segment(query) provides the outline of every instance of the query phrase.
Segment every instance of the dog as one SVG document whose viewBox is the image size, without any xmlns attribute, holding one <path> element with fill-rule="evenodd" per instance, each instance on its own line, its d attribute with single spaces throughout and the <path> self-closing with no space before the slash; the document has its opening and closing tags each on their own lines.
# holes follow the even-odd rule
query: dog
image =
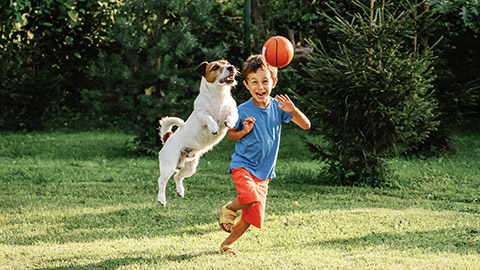
<svg viewBox="0 0 480 270">
<path fill-rule="evenodd" d="M 238 70 L 225 59 L 211 62 L 203 62 L 194 70 L 202 76 L 200 85 L 199 94 L 195 100 L 193 111 L 186 121 L 176 117 L 165 117 L 159 120 L 160 128 L 160 137 L 164 145 L 159 153 L 159 160 L 160 176 L 158 180 L 159 188 L 158 201 L 162 206 L 166 206 L 165 186 L 170 177 L 177 171 L 174 177 L 177 194 L 183 198 L 184 194 L 183 179 L 194 174 L 200 158 L 204 153 L 210 150 L 224 138 L 228 129 L 233 127 L 238 119 L 237 105 L 231 94 L 231 88 L 237 84 L 235 78 Z M 171 131 L 173 126 L 177 126 L 175 132 Z"/>
</svg>

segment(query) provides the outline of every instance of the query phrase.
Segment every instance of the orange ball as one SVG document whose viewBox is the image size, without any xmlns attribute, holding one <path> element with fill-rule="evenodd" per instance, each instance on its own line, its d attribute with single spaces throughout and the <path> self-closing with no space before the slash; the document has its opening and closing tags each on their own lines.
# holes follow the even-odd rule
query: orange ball
<svg viewBox="0 0 480 270">
<path fill-rule="evenodd" d="M 291 42 L 287 38 L 280 36 L 273 36 L 266 41 L 263 46 L 262 53 L 263 56 L 270 65 L 276 67 L 281 68 L 289 64 L 293 58 L 294 52 L 294 48 Z"/>
</svg>

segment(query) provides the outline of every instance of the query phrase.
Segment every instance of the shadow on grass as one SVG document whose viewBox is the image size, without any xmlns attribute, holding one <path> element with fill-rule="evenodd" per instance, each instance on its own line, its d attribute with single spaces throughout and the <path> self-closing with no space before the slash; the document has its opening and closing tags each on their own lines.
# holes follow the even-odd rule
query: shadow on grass
<svg viewBox="0 0 480 270">
<path fill-rule="evenodd" d="M 95 132 L 83 132 L 69 133 L 56 132 L 52 133 L 32 133 L 24 135 L 22 134 L 3 134 L 2 142 L 0 144 L 0 156 L 18 159 L 19 158 L 29 158 L 34 157 L 44 159 L 67 159 L 90 160 L 98 158 L 119 159 L 140 157 L 140 155 L 134 152 L 127 147 L 128 142 L 132 140 L 132 136 L 119 133 Z"/>
<path fill-rule="evenodd" d="M 417 190 L 383 187 L 358 186 L 342 185 L 334 182 L 327 173 L 325 165 L 314 163 L 299 163 L 292 162 L 281 164 L 277 169 L 278 173 L 278 177 L 270 181 L 269 188 L 269 199 L 275 198 L 296 200 L 301 199 L 309 199 L 313 202 L 318 202 L 317 205 L 322 209 L 332 207 L 331 199 L 329 205 L 322 201 L 326 199 L 336 198 L 335 209 L 340 208 L 349 209 L 359 207 L 379 207 L 395 209 L 400 209 L 410 207 L 420 207 L 426 209 L 451 210 L 468 213 L 480 213 L 480 209 L 476 203 L 479 199 L 475 189 L 470 189 L 466 188 L 452 191 L 453 188 L 448 189 L 426 190 Z"/>
<path fill-rule="evenodd" d="M 153 263 L 154 261 L 153 259 L 140 257 L 124 257 L 126 258 L 109 259 L 101 261 L 102 262 L 80 265 L 73 265 L 54 267 L 36 268 L 43 270 L 59 270 L 63 269 L 75 270 L 86 269 L 84 270 L 91 269 L 114 269 L 119 267 L 126 266 L 138 263 L 143 264 Z M 51 260 L 50 263 L 54 263 L 58 260 Z"/>
<path fill-rule="evenodd" d="M 119 258 L 111 259 L 107 259 L 97 263 L 86 264 L 82 265 L 73 265 L 54 267 L 36 268 L 42 270 L 57 270 L 66 269 L 70 270 L 93 269 L 114 269 L 127 266 L 136 264 L 143 265 L 147 265 L 151 264 L 159 266 L 170 261 L 171 262 L 178 262 L 190 260 L 199 257 L 204 256 L 215 255 L 219 252 L 211 251 L 204 251 L 202 252 L 188 253 L 184 254 L 163 256 L 159 255 L 158 258 L 130 257 Z M 50 263 L 54 263 L 58 260 L 51 260 Z"/>
<path fill-rule="evenodd" d="M 26 230 L 36 230 L 36 234 L 18 233 L 12 237 L 4 237 L 0 243 L 8 245 L 32 245 L 39 242 L 61 244 L 72 242 L 81 243 L 86 243 L 101 240 L 110 240 L 128 238 L 141 239 L 145 237 L 151 238 L 160 237 L 176 236 L 185 234 L 194 236 L 217 232 L 217 228 L 214 229 L 210 226 L 205 226 L 216 222 L 217 217 L 216 213 L 204 211 L 194 213 L 194 209 L 187 209 L 183 207 L 176 209 L 165 209 L 158 207 L 133 207 L 130 205 L 125 205 L 121 209 L 111 210 L 100 213 L 93 213 L 79 214 L 61 217 L 61 216 L 56 217 L 54 221 L 40 217 L 28 219 L 32 227 Z"/>
<path fill-rule="evenodd" d="M 405 250 L 420 249 L 430 253 L 433 252 L 441 253 L 445 252 L 463 254 L 480 254 L 480 241 L 478 240 L 479 228 L 466 227 L 464 228 L 450 228 L 428 231 L 389 233 L 371 233 L 362 237 L 354 237 L 342 239 L 338 239 L 323 241 L 314 241 L 307 244 L 309 246 L 320 246 L 323 248 L 335 248 L 349 250 L 353 248 L 360 248 L 374 246 L 386 246 L 390 249 L 395 250 Z"/>
<path fill-rule="evenodd" d="M 162 207 L 155 201 L 157 189 L 155 183 L 144 183 L 124 185 L 123 183 L 91 183 L 79 185 L 75 183 L 65 183 L 59 186 L 55 183 L 47 183 L 47 187 L 26 186 L 21 183 L 13 183 L 9 188 L 12 194 L 7 197 L 0 199 L 0 210 L 5 209 L 8 214 L 3 221 L 6 224 L 17 224 L 13 230 L 0 237 L 0 243 L 11 245 L 30 245 L 40 242 L 50 243 L 87 242 L 104 239 L 110 239 L 154 237 L 186 234 L 191 235 L 201 235 L 217 231 L 218 227 L 212 228 L 218 221 L 218 211 L 223 204 L 236 196 L 233 183 L 228 175 L 211 175 L 207 173 L 199 173 L 196 177 L 185 184 L 186 190 L 186 198 L 177 198 L 174 180 L 170 181 L 166 191 L 168 202 L 166 208 Z M 26 194 L 28 201 L 12 193 Z M 29 223 L 23 223 L 16 218 L 21 218 Z"/>
</svg>

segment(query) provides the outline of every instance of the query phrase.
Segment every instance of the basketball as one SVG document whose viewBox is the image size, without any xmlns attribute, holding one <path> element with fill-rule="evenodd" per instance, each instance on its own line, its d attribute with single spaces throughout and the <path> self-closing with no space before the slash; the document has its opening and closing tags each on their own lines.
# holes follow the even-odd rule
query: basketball
<svg viewBox="0 0 480 270">
<path fill-rule="evenodd" d="M 276 67 L 280 68 L 284 67 L 290 63 L 293 58 L 294 52 L 294 48 L 291 42 L 287 38 L 280 36 L 273 36 L 266 41 L 263 46 L 262 53 L 263 56 L 270 65 Z"/>
</svg>

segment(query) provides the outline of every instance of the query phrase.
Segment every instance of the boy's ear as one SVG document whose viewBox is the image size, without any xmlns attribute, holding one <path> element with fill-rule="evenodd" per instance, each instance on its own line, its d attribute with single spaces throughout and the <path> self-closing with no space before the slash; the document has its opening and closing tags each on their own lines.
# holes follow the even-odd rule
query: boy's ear
<svg viewBox="0 0 480 270">
<path fill-rule="evenodd" d="M 273 79 L 272 89 L 275 88 L 276 85 L 278 81 L 278 79 Z"/>
<path fill-rule="evenodd" d="M 249 90 L 248 82 L 245 80 L 243 80 L 243 82 L 244 86 L 248 89 L 246 90 Z"/>
<path fill-rule="evenodd" d="M 196 72 L 204 77 L 205 77 L 206 69 L 206 68 L 208 64 L 208 62 L 202 62 L 195 70 Z"/>
</svg>

